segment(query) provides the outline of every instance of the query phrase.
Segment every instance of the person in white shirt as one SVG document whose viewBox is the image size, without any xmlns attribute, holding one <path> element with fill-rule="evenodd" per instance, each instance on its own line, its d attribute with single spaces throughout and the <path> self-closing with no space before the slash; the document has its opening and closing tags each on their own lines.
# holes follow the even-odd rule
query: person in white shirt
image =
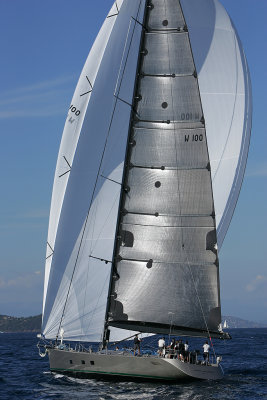
<svg viewBox="0 0 267 400">
<path fill-rule="evenodd" d="M 159 338 L 158 344 L 159 350 L 159 356 L 161 356 L 162 358 L 165 347 L 165 340 L 163 336 L 160 340 Z"/>
<path fill-rule="evenodd" d="M 186 343 L 184 345 L 184 357 L 185 361 L 189 362 L 189 345 L 187 340 Z"/>
<path fill-rule="evenodd" d="M 205 362 L 207 363 L 209 360 L 209 353 L 210 347 L 208 343 L 208 341 L 206 341 L 206 342 L 203 346 L 203 357 Z"/>
</svg>

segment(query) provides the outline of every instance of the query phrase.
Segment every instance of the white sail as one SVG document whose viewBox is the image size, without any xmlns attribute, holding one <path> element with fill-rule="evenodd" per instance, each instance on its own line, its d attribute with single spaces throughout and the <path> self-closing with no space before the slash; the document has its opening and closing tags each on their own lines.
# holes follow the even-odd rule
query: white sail
<svg viewBox="0 0 267 400">
<path fill-rule="evenodd" d="M 225 329 L 229 328 L 229 326 L 226 320 L 225 319 L 223 326 L 223 328 L 227 328 Z"/>
<path fill-rule="evenodd" d="M 198 74 L 201 98 L 206 124 L 206 129 L 211 168 L 216 218 L 218 242 L 218 248 L 220 249 L 231 220 L 239 194 L 244 175 L 250 138 L 252 110 L 251 88 L 249 71 L 243 49 L 234 26 L 225 9 L 218 0 L 181 0 L 190 35 L 191 44 Z"/>
<path fill-rule="evenodd" d="M 73 122 L 74 116 L 69 112 L 59 154 L 53 191 L 48 238 L 48 254 L 44 292 L 43 333 L 48 338 L 56 338 L 60 324 L 64 331 L 64 339 L 99 340 L 103 328 L 110 271 L 110 265 L 97 260 L 97 256 L 111 261 L 112 255 L 120 190 L 120 186 L 127 136 L 129 116 L 131 109 L 127 103 L 131 103 L 137 61 L 141 28 L 132 17 L 142 19 L 143 1 L 134 2 L 126 0 L 115 4 L 104 24 L 89 56 L 76 90 L 72 104 L 82 113 L 83 123 Z M 91 83 L 92 91 L 86 94 L 89 90 L 87 76 Z M 77 100 L 85 102 L 82 110 Z M 68 129 L 78 123 L 72 132 Z M 80 87 L 80 82 L 85 82 L 86 86 Z M 90 101 L 82 100 L 89 95 Z M 116 96 L 120 96 L 124 101 L 117 100 Z M 119 11 L 114 14 L 114 8 Z"/>
<path fill-rule="evenodd" d="M 91 50 L 84 66 L 79 80 L 73 96 L 67 117 L 62 137 L 55 174 L 51 204 L 47 244 L 44 291 L 43 306 L 43 313 L 46 300 L 47 288 L 51 266 L 52 256 L 54 250 L 57 230 L 63 201 L 68 181 L 70 171 L 74 156 L 77 144 L 79 138 L 88 104 L 90 100 L 97 73 L 107 44 L 115 22 L 115 18 L 107 18 L 101 29 L 95 42 Z"/>
</svg>

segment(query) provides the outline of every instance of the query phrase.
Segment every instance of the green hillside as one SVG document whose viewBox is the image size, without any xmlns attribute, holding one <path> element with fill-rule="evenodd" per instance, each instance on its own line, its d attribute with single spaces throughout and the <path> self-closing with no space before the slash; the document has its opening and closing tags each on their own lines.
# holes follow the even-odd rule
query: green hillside
<svg viewBox="0 0 267 400">
<path fill-rule="evenodd" d="M 13 317 L 5 315 L 0 315 L 0 332 L 36 332 L 41 333 L 41 322 L 42 318 L 40 313 L 40 315 L 27 317 Z M 262 328 L 267 326 L 267 324 L 261 324 L 254 322 L 244 320 L 236 317 L 230 316 L 222 316 L 223 323 L 226 319 L 228 325 L 230 329 L 233 328 Z"/>
<path fill-rule="evenodd" d="M 40 332 L 41 328 L 41 313 L 40 315 L 27 317 L 13 317 L 4 315 L 0 315 L 0 331 L 3 332 Z"/>
</svg>

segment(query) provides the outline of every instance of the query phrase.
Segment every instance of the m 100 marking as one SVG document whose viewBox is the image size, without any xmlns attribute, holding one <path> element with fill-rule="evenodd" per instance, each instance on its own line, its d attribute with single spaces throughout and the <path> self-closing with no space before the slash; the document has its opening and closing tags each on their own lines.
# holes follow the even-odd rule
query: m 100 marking
<svg viewBox="0 0 267 400">
<path fill-rule="evenodd" d="M 194 142 L 202 142 L 203 140 L 203 135 L 201 134 L 194 134 L 192 135 L 185 135 L 185 142 L 193 141 Z"/>
</svg>

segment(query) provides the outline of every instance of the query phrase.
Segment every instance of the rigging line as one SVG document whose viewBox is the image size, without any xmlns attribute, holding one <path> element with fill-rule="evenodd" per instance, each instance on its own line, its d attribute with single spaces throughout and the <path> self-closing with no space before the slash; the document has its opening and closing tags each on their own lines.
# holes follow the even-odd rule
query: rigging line
<svg viewBox="0 0 267 400">
<path fill-rule="evenodd" d="M 71 166 L 66 157 L 64 156 L 63 155 L 64 160 L 65 160 L 69 167 L 70 169 L 71 167 Z"/>
<path fill-rule="evenodd" d="M 47 240 L 47 244 L 53 253 L 54 253 L 54 250 L 51 246 Z"/>
<path fill-rule="evenodd" d="M 84 295 L 83 309 L 82 316 L 81 330 L 81 334 L 82 336 L 82 330 L 83 322 L 85 314 L 85 306 L 87 293 L 87 289 L 88 285 L 87 286 L 89 274 L 90 268 L 90 262 L 88 259 L 88 266 L 86 276 L 86 281 Z M 90 252 L 92 251 L 92 247 L 94 234 L 96 220 L 97 210 L 97 206 L 98 200 L 96 200 L 96 208 L 94 213 L 94 217 L 92 227 L 92 233 L 90 247 Z M 81 336 L 79 337 L 81 338 Z"/>
<path fill-rule="evenodd" d="M 75 322 L 80 320 L 80 316 L 79 315 L 75 317 L 77 318 L 74 318 L 65 324 L 65 327 L 71 326 Z M 97 307 L 97 305 L 96 305 L 93 310 L 91 310 L 87 311 L 84 315 L 84 317 L 86 317 L 91 314 L 95 312 L 99 308 L 101 309 L 101 304 L 100 307 Z M 54 325 L 54 328 L 58 323 L 57 321 Z M 50 328 L 49 333 L 51 330 Z M 86 328 L 85 331 L 87 331 Z M 101 298 L 101 295 L 100 296 Z"/>
<path fill-rule="evenodd" d="M 184 249 L 189 269 L 192 278 L 199 303 L 205 325 L 211 341 L 210 333 L 208 327 L 201 302 L 194 279 L 186 250 Z M 176 164 L 177 168 L 178 166 L 178 147 L 176 135 L 176 132 L 175 125 L 173 129 L 175 144 Z M 181 199 L 180 186 L 178 174 L 178 168 L 177 171 L 177 184 L 179 203 L 180 210 L 180 214 L 182 214 L 181 205 Z M 169 69 L 170 73 L 171 73 L 170 68 L 171 68 L 170 63 L 170 52 L 169 35 L 167 34 L 168 51 Z M 171 83 L 171 91 L 172 107 L 173 117 L 174 115 L 174 108 L 173 93 L 173 89 L 172 80 Z M 183 233 L 183 229 L 181 229 L 182 243 L 184 242 Z M 212 343 L 212 346 L 213 350 L 215 357 L 216 357 L 214 348 Z M 164 1 L 165 8 L 166 8 L 166 4 L 165 0 Z"/>
<path fill-rule="evenodd" d="M 120 193 L 118 192 L 115 198 L 111 208 L 107 217 L 102 227 L 96 240 L 94 245 L 90 250 L 90 257 L 91 255 L 95 249 L 95 247 L 97 244 L 99 240 L 100 236 L 102 233 L 106 223 L 107 223 L 108 220 L 114 207 L 116 203 Z"/>
<path fill-rule="evenodd" d="M 117 12 L 115 14 L 109 15 L 106 17 L 108 18 L 119 15 L 119 11 L 120 11 L 117 4 L 117 1 L 115 1 L 115 4 Z"/>
<path fill-rule="evenodd" d="M 184 249 L 189 269 L 193 282 L 194 286 L 197 296 L 202 314 L 207 331 L 209 335 L 210 343 L 211 341 L 213 352 L 216 359 L 216 355 L 214 347 L 212 342 L 211 337 L 206 319 L 202 305 L 197 289 L 196 285 L 192 271 L 191 266 L 190 266 L 187 252 L 184 247 Z M 195 70 L 196 72 L 196 67 L 193 55 L 193 53 L 190 39 L 189 32 L 188 33 L 188 39 L 191 51 L 192 60 L 194 65 Z M 198 92 L 202 111 L 202 115 L 204 115 L 202 106 L 200 93 L 199 86 L 198 87 Z M 180 5 L 181 12 L 185 23 L 186 24 L 185 18 L 184 15 L 181 4 Z M 212 186 L 211 184 L 211 192 L 213 203 L 214 203 L 213 197 Z M 168 50 L 169 48 L 169 41 L 168 43 Z M 205 131 L 205 137 L 206 135 L 206 129 Z M 209 155 L 208 157 L 208 163 L 209 161 Z M 210 181 L 211 179 L 211 173 L 210 175 Z M 183 235 L 183 229 L 182 231 L 182 237 Z"/>
<path fill-rule="evenodd" d="M 148 32 L 148 31 L 147 27 L 144 27 L 146 26 L 139 21 L 133 17 L 131 18 L 136 22 L 147 32 Z"/>
<path fill-rule="evenodd" d="M 117 184 L 121 186 L 122 186 L 122 183 L 116 181 L 105 176 L 101 174 L 100 176 L 107 180 L 108 180 Z"/>
<path fill-rule="evenodd" d="M 118 96 L 114 94 L 114 97 L 121 101 L 122 102 L 127 105 L 131 108 L 133 107 L 133 105 L 126 101 L 122 99 Z"/>
<path fill-rule="evenodd" d="M 188 266 L 191 276 L 194 286 L 198 300 L 202 314 L 206 327 L 209 337 L 210 342 L 211 342 L 214 355 L 215 359 L 216 359 L 216 354 L 211 338 L 211 336 L 206 319 L 202 305 L 199 294 L 198 293 L 197 287 L 194 278 L 192 271 L 191 266 L 189 263 L 189 262 L 186 250 L 184 248 L 187 261 Z"/>
<path fill-rule="evenodd" d="M 106 137 L 103 150 L 101 157 L 99 166 L 94 186 L 93 191 L 90 202 L 89 207 L 85 221 L 76 258 L 67 293 L 65 302 L 63 308 L 59 326 L 56 338 L 56 342 L 58 340 L 58 336 L 60 331 L 63 319 L 65 312 L 68 299 L 73 279 L 74 275 L 77 265 L 80 253 L 83 240 L 85 233 L 90 212 L 93 201 L 96 188 L 100 174 L 108 140 L 110 134 L 111 128 L 113 121 L 118 100 L 119 99 L 115 99 L 115 101 Z M 123 71 L 122 76 L 123 77 L 125 72 L 126 66 L 128 60 L 130 49 L 132 44 L 133 38 L 135 31 L 136 23 L 135 23 L 132 34 L 126 60 Z M 141 2 L 140 0 L 138 11 L 139 14 Z M 119 86 L 119 92 L 122 84 L 122 79 Z"/>
<path fill-rule="evenodd" d="M 112 287 L 112 283 L 113 281 L 112 276 L 116 269 L 115 263 L 114 262 L 111 269 L 109 285 L 108 292 L 108 297 L 106 305 L 106 309 L 104 327 L 103 334 L 102 336 L 103 340 L 102 345 L 104 345 L 104 339 L 108 324 L 108 311 L 110 307 L 110 298 Z M 124 160 L 123 176 L 122 180 L 123 184 L 124 182 L 126 171 L 126 166 L 125 161 L 127 158 L 129 143 L 130 131 L 129 131 L 131 124 L 133 112 L 133 109 L 131 109 L 131 113 L 129 123 L 127 142 L 126 144 Z M 140 60 L 140 56 L 139 54 L 136 67 L 135 80 L 133 92 L 133 96 L 135 95 L 137 82 L 137 74 Z M 117 242 L 115 239 L 113 246 L 113 254 L 112 259 L 115 261 L 115 253 L 117 250 Z M 116 229 L 115 238 L 118 234 L 119 225 L 120 221 L 120 216 L 117 217 Z M 142 0 L 140 0 L 137 12 L 136 19 L 138 16 L 141 8 Z M 132 42 L 135 31 L 136 25 L 136 21 L 135 23 L 133 33 L 131 38 L 130 47 Z M 146 14 L 146 10 L 147 0 L 145 0 L 144 9 L 144 17 Z M 122 190 L 120 195 L 119 208 L 122 203 Z M 142 37 L 142 33 L 141 31 L 139 46 L 139 52 L 141 45 Z M 129 55 L 130 49 L 129 47 L 126 63 L 127 63 Z M 125 71 L 126 65 L 125 63 L 124 69 Z"/>
<path fill-rule="evenodd" d="M 49 244 L 47 240 L 47 244 L 51 251 L 51 255 L 50 253 L 46 258 L 46 260 L 50 258 L 54 253 L 54 251 L 50 244 Z"/>
<path fill-rule="evenodd" d="M 208 157 L 208 163 L 210 163 L 209 149 L 208 147 L 207 140 L 207 136 L 205 122 L 203 107 L 201 97 L 200 89 L 199 85 L 198 76 L 196 76 L 197 87 L 199 96 L 200 104 L 202 112 L 202 117 L 204 121 L 205 134 L 206 140 L 206 145 Z M 212 203 L 214 215 L 214 228 L 216 235 L 216 242 L 217 242 L 216 221 L 214 205 L 214 201 L 213 186 L 212 181 L 211 170 L 209 170 L 210 184 Z M 218 299 L 218 303 L 219 307 L 221 306 L 220 295 L 219 273 L 219 268 L 217 265 L 217 281 Z M 189 33 L 189 30 L 188 33 L 188 38 L 189 44 L 191 51 L 192 58 L 194 66 L 194 70 L 197 71 L 197 70 L 193 54 L 193 51 Z M 181 3 L 180 6 L 183 17 L 185 23 L 186 25 L 186 22 L 182 6 L 181 7 Z M 213 344 L 210 337 L 210 340 L 213 348 Z M 214 353 L 215 353 L 214 347 L 213 349 Z M 217 258 L 218 260 L 218 256 L 217 254 Z"/>
<path fill-rule="evenodd" d="M 126 37 L 124 47 L 122 56 L 119 70 L 116 84 L 114 92 L 114 96 L 116 97 L 116 94 L 119 81 L 122 68 L 124 56 L 126 49 L 129 34 L 131 25 L 132 24 L 132 20 L 130 20 Z M 122 81 L 123 75 L 122 73 L 121 81 Z M 127 63 L 127 56 L 125 62 Z M 130 45 L 129 48 L 131 46 L 131 42 L 130 41 Z M 121 82 L 120 85 L 121 87 Z"/>
<path fill-rule="evenodd" d="M 70 172 L 72 167 L 65 156 L 63 156 L 63 157 L 65 161 L 69 167 L 69 170 L 68 170 L 60 175 L 59 174 L 59 178 L 60 178 Z"/>
<path fill-rule="evenodd" d="M 98 306 L 100 299 L 102 296 L 104 289 L 107 285 L 106 286 L 107 282 L 108 278 L 109 278 L 109 274 L 107 274 L 106 278 L 102 287 L 102 289 L 98 297 L 97 302 L 94 309 L 88 324 L 86 329 L 85 330 L 86 332 L 89 331 L 89 328 L 91 324 L 93 318 L 98 307 Z"/>
<path fill-rule="evenodd" d="M 69 170 L 67 171 L 57 177 L 61 178 L 62 177 L 71 171 L 72 170 Z"/>
<path fill-rule="evenodd" d="M 110 260 L 108 260 L 103 258 L 97 257 L 90 255 L 89 254 L 89 258 L 95 259 L 106 263 L 106 264 L 111 263 L 113 262 Z"/>
<path fill-rule="evenodd" d="M 134 33 L 135 33 L 136 23 L 135 23 L 130 41 L 128 51 L 126 57 L 122 74 L 121 73 L 122 68 L 123 64 L 124 55 L 126 51 L 127 44 L 129 35 L 130 33 L 130 29 L 132 22 L 132 20 L 130 20 L 126 37 L 122 56 L 120 64 L 120 66 L 116 83 L 114 92 L 114 96 L 116 100 L 115 104 L 117 104 L 117 100 L 119 100 L 125 103 L 131 107 L 132 110 L 132 105 L 119 98 L 118 96 L 120 92 L 123 78 L 124 76 L 128 60 L 130 51 L 132 44 Z M 140 9 L 141 4 L 141 0 L 140 0 L 138 9 L 136 17 L 138 17 L 138 16 Z M 103 171 L 105 168 L 105 164 L 104 162 Z M 117 91 L 118 85 L 119 86 L 118 93 Z M 121 81 L 120 78 L 120 74 L 121 76 Z M 120 84 L 119 82 L 120 79 Z"/>
<path fill-rule="evenodd" d="M 117 3 L 117 1 L 115 1 L 116 8 L 118 13 L 119 13 L 119 9 Z"/>
</svg>

